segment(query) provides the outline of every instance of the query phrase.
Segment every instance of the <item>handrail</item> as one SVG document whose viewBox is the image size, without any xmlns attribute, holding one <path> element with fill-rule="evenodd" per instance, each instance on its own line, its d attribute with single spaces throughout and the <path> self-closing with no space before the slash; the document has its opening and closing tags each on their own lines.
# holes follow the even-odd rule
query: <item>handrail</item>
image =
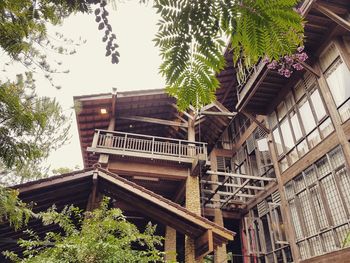
<svg viewBox="0 0 350 263">
<path fill-rule="evenodd" d="M 123 155 L 127 153 L 130 155 L 149 154 L 151 158 L 176 158 L 179 160 L 185 158 L 189 161 L 199 155 L 204 155 L 205 160 L 207 157 L 207 152 L 206 143 L 202 142 L 195 142 L 170 138 L 122 132 L 118 132 L 96 129 L 92 145 L 92 149 L 101 149 L 121 151 Z"/>
<path fill-rule="evenodd" d="M 116 131 L 111 131 L 99 129 L 95 129 L 95 133 L 97 131 L 110 134 L 119 134 L 136 136 L 140 137 L 160 139 L 165 140 L 169 140 L 179 142 L 179 141 L 184 142 L 190 143 L 193 144 L 198 144 L 207 145 L 207 143 L 203 142 L 194 142 L 186 140 L 181 139 L 177 139 L 165 137 L 154 136 L 141 134 L 131 133 Z"/>
</svg>

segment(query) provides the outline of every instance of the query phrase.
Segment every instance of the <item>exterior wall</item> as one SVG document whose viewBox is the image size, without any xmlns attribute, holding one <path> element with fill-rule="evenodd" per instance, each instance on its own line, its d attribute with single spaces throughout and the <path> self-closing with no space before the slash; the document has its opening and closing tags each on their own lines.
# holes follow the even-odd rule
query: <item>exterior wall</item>
<svg viewBox="0 0 350 263">
<path fill-rule="evenodd" d="M 350 165 L 350 55 L 349 44 L 340 39 L 336 39 L 319 52 L 320 56 L 312 66 L 322 74 L 319 78 L 308 72 L 300 79 L 291 85 L 284 88 L 281 92 L 285 94 L 265 120 L 272 132 L 268 136 L 270 154 L 274 169 L 274 175 L 277 179 L 277 184 L 268 184 L 266 192 L 256 194 L 256 197 L 248 202 L 248 211 L 242 222 L 243 228 L 242 235 L 243 245 L 247 255 L 256 257 L 255 262 L 290 262 L 291 258 L 296 262 L 308 263 L 319 262 L 349 262 L 349 248 L 342 248 L 344 239 L 350 231 Z M 244 126 L 237 117 L 233 124 L 236 128 L 233 132 L 233 142 L 236 155 L 233 159 L 239 158 L 241 149 L 247 153 L 247 147 L 258 126 L 254 123 Z M 282 228 L 286 240 L 276 240 L 276 233 Z M 237 173 L 254 173 L 251 161 L 247 170 L 237 170 Z M 273 202 L 271 194 L 280 194 L 279 204 Z M 345 84 L 345 89 L 338 86 Z M 263 206 L 268 209 L 263 213 Z M 261 163 L 256 166 L 261 168 Z"/>
<path fill-rule="evenodd" d="M 310 258 L 301 262 L 326 262 L 332 257 L 332 253 L 319 257 L 315 256 L 337 250 L 335 259 L 344 262 L 345 255 L 348 250 L 341 250 L 343 241 L 350 229 L 349 204 L 350 200 L 348 187 L 350 183 L 349 162 L 350 158 L 348 120 L 350 116 L 349 111 L 349 101 L 350 93 L 337 94 L 338 85 L 342 85 L 333 78 L 350 79 L 350 72 L 347 67 L 348 54 L 342 47 L 342 41 L 336 40 L 321 53 L 321 58 L 313 65 L 321 72 L 321 77 L 317 79 L 307 74 L 303 81 L 305 89 L 304 97 L 299 95 L 298 84 L 292 87 L 292 97 L 288 93 L 284 101 L 276 107 L 276 111 L 269 116 L 269 122 L 272 129 L 276 173 L 279 180 L 279 187 L 283 205 L 287 208 L 284 212 L 286 221 L 289 221 L 290 235 L 287 236 L 292 248 L 294 261 L 299 263 L 303 259 Z M 301 139 L 296 140 L 295 122 L 299 122 L 301 130 Z M 300 150 L 298 146 L 305 141 L 308 148 L 307 154 Z M 309 104 L 309 111 L 301 110 L 301 102 Z M 298 116 L 297 121 L 291 119 L 292 113 Z M 342 71 L 336 76 L 339 65 L 341 65 Z M 293 103 L 291 97 L 300 102 Z M 324 164 L 328 167 L 325 171 Z M 313 133 L 319 133 L 315 137 Z M 294 141 L 288 141 L 291 137 Z M 306 127 L 312 124 L 311 128 Z M 284 116 L 279 118 L 279 114 Z M 274 124 L 274 121 L 280 124 Z"/>
</svg>

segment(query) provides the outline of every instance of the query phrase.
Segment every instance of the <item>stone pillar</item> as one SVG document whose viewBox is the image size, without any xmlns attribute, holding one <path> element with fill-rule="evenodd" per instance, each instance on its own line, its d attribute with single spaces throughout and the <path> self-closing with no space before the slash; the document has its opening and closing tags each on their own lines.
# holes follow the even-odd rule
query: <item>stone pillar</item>
<svg viewBox="0 0 350 263">
<path fill-rule="evenodd" d="M 165 241 L 164 246 L 165 256 L 165 260 L 168 262 L 175 262 L 176 260 L 176 230 L 168 226 L 166 226 L 165 233 Z"/>
<path fill-rule="evenodd" d="M 198 176 L 194 176 L 188 175 L 186 182 L 186 188 L 185 195 L 186 201 L 185 205 L 188 210 L 197 214 L 201 215 L 200 199 L 199 180 Z M 200 262 L 195 260 L 195 247 L 194 240 L 187 236 L 185 236 L 185 263 L 191 263 Z M 188 124 L 189 125 L 188 130 L 188 140 L 195 142 L 195 129 L 194 120 L 189 119 Z"/>
</svg>

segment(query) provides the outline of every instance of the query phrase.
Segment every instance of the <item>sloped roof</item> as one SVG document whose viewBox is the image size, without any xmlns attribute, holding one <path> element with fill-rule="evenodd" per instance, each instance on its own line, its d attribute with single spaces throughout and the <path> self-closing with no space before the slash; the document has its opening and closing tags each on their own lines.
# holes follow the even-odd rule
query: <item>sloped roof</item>
<svg viewBox="0 0 350 263">
<path fill-rule="evenodd" d="M 99 193 L 109 196 L 114 199 L 121 200 L 135 209 L 140 213 L 165 225 L 169 225 L 181 233 L 189 236 L 196 240 L 201 239 L 210 232 L 209 238 L 204 239 L 204 247 L 215 247 L 234 239 L 235 233 L 224 228 L 216 224 L 157 194 L 115 174 L 100 168 L 95 169 L 87 169 L 72 173 L 52 177 L 18 185 L 13 187 L 20 191 L 20 197 L 26 202 L 35 202 L 34 211 L 36 212 L 44 210 L 55 203 L 59 210 L 68 204 L 73 204 L 84 209 L 87 207 L 89 196 L 93 188 L 93 178 L 98 181 L 96 188 Z M 6 225 L 0 225 L 0 252 L 7 249 L 18 249 L 15 243 L 1 242 L 1 240 L 10 239 L 17 239 L 24 236 L 20 231 L 15 232 Z M 37 231 L 45 232 L 58 230 L 56 226 L 51 226 L 43 229 L 39 222 L 34 219 L 29 222 L 29 227 Z"/>
</svg>

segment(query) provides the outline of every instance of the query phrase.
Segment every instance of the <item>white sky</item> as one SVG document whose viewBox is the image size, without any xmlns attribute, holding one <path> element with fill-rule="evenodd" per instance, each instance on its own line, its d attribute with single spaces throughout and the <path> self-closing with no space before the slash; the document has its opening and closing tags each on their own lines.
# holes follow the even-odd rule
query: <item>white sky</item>
<svg viewBox="0 0 350 263">
<path fill-rule="evenodd" d="M 113 87 L 117 87 L 118 91 L 163 88 L 165 83 L 157 71 L 161 62 L 158 50 L 152 41 L 157 30 L 157 24 L 158 17 L 149 3 L 148 6 L 138 4 L 137 0 L 123 2 L 115 1 L 119 7 L 114 11 L 111 5 L 108 6 L 109 20 L 116 35 L 121 56 L 119 64 L 112 64 L 109 57 L 105 57 L 105 44 L 102 40 L 103 32 L 98 30 L 94 15 L 78 15 L 67 18 L 63 25 L 57 28 L 51 28 L 48 32 L 51 36 L 58 32 L 73 39 L 86 39 L 88 43 L 76 48 L 77 54 L 70 56 L 60 56 L 59 60 L 63 62 L 64 67 L 70 70 L 70 74 L 63 74 L 55 77 L 55 84 L 61 85 L 63 89 L 57 90 L 52 87 L 43 79 L 37 81 L 37 91 L 39 95 L 45 96 L 56 97 L 67 114 L 74 111 L 68 109 L 73 105 L 73 96 L 111 92 Z M 48 162 L 52 168 L 65 167 L 72 168 L 77 165 L 83 168 L 80 146 L 74 113 L 72 117 L 71 139 L 69 144 L 50 155 Z"/>
</svg>

